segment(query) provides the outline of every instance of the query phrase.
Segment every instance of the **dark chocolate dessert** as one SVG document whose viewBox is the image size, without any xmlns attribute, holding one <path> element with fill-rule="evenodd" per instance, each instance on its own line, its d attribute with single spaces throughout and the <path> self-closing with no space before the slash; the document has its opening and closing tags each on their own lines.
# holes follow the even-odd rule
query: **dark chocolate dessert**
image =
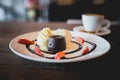
<svg viewBox="0 0 120 80">
<path fill-rule="evenodd" d="M 59 51 L 62 51 L 66 49 L 66 42 L 64 36 L 58 35 L 53 35 L 55 36 L 50 36 L 48 40 L 48 46 L 47 44 L 48 51 L 51 51 L 55 53 Z"/>
</svg>

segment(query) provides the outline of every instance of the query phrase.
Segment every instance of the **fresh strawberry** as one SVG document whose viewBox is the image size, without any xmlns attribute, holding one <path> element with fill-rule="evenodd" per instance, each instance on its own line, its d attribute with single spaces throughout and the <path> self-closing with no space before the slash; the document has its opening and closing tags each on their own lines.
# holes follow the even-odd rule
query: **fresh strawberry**
<svg viewBox="0 0 120 80">
<path fill-rule="evenodd" d="M 34 51 L 37 55 L 41 56 L 42 54 L 38 46 L 35 46 Z"/>
<path fill-rule="evenodd" d="M 34 44 L 34 42 L 30 40 L 23 38 L 22 38 L 18 40 L 18 43 L 23 44 Z"/>
<path fill-rule="evenodd" d="M 61 51 L 62 52 L 57 52 L 55 56 L 56 61 L 57 60 L 60 60 L 65 54 L 65 53 Z"/>
<path fill-rule="evenodd" d="M 83 47 L 81 51 L 83 55 L 87 54 L 89 50 L 89 48 L 90 47 L 87 46 Z"/>
<path fill-rule="evenodd" d="M 81 37 L 76 37 L 75 40 L 79 43 L 83 45 L 84 43 L 84 39 Z"/>
</svg>

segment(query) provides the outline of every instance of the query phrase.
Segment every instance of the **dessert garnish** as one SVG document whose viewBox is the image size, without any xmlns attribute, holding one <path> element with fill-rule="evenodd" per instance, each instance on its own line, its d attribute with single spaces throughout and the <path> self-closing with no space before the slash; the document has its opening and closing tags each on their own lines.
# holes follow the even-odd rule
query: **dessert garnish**
<svg viewBox="0 0 120 80">
<path fill-rule="evenodd" d="M 84 44 L 84 39 L 81 37 L 75 37 L 75 40 L 82 45 Z"/>
<path fill-rule="evenodd" d="M 81 49 L 82 55 L 84 55 L 88 53 L 89 51 L 89 47 L 87 45 L 85 46 Z"/>
<path fill-rule="evenodd" d="M 59 60 L 66 55 L 65 54 L 63 51 L 61 51 L 56 53 L 54 58 L 56 59 L 54 60 Z"/>
<path fill-rule="evenodd" d="M 34 41 L 28 40 L 30 39 L 20 38 L 18 41 L 18 43 L 23 44 L 35 44 Z"/>
<path fill-rule="evenodd" d="M 42 54 L 38 46 L 35 46 L 34 51 L 37 55 L 41 56 Z"/>
</svg>

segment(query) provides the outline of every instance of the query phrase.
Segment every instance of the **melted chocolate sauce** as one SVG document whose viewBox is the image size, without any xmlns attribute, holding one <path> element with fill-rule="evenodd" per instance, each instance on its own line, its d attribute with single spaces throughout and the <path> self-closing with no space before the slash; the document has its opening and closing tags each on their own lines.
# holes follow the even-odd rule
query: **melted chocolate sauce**
<svg viewBox="0 0 120 80">
<path fill-rule="evenodd" d="M 81 50 L 83 46 L 80 44 L 74 41 L 70 41 L 73 43 L 77 44 L 79 47 L 75 50 L 68 52 L 65 53 L 68 54 L 76 52 L 80 50 L 80 48 Z M 40 50 L 45 53 L 56 54 L 54 52 L 50 51 L 46 51 Z M 37 44 L 36 46 L 38 46 Z"/>
<path fill-rule="evenodd" d="M 67 52 L 64 54 L 69 54 L 74 53 L 81 50 L 83 47 L 82 45 L 74 41 L 70 41 L 73 43 L 77 44 L 79 47 L 75 50 L 68 52 Z M 94 43 L 88 41 L 84 41 L 87 43 L 91 45 L 92 47 L 88 52 L 87 54 L 91 52 L 95 49 L 97 45 Z M 32 53 L 38 55 L 31 49 L 29 44 L 26 44 L 26 47 L 28 50 L 29 51 Z M 84 55 L 78 55 L 80 56 L 70 57 L 71 58 L 62 57 L 62 59 L 71 59 L 76 58 Z M 50 54 L 56 54 L 50 51 L 45 51 L 41 50 L 42 52 Z M 43 55 L 39 56 L 42 57 L 50 59 L 54 59 L 54 57 L 47 57 Z M 37 46 L 39 45 L 34 45 Z M 36 41 L 35 39 L 34 41 Z M 85 53 L 85 55 L 86 55 L 86 54 Z"/>
</svg>

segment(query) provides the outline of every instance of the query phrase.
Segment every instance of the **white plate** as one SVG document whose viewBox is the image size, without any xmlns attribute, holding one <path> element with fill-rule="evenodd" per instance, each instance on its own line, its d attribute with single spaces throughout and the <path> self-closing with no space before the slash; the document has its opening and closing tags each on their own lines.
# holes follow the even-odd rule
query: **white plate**
<svg viewBox="0 0 120 80">
<path fill-rule="evenodd" d="M 25 45 L 23 45 L 16 42 L 22 37 L 23 39 L 23 37 L 31 40 L 37 39 L 36 38 L 38 34 L 38 32 L 33 32 L 24 34 L 16 37 L 10 41 L 9 46 L 12 52 L 21 57 L 27 59 L 40 62 L 56 63 L 64 63 L 71 62 L 82 61 L 91 59 L 96 58 L 100 56 L 101 56 L 109 51 L 110 47 L 110 45 L 108 41 L 107 41 L 103 38 L 96 35 L 88 34 L 89 33 L 76 32 L 70 31 L 73 37 L 78 37 L 76 36 L 82 37 L 86 40 L 90 42 L 92 42 L 96 44 L 98 46 L 90 53 L 76 58 L 68 59 L 63 59 L 57 60 L 44 58 L 30 52 L 26 49 Z M 80 52 L 78 50 L 78 52 L 76 54 Z"/>
<path fill-rule="evenodd" d="M 99 31 L 98 33 L 95 33 L 95 35 L 107 35 L 111 33 L 111 30 L 109 29 L 107 29 L 103 31 Z M 84 30 L 83 26 L 77 26 L 73 28 L 73 31 L 78 32 L 80 32 L 80 30 Z"/>
</svg>

